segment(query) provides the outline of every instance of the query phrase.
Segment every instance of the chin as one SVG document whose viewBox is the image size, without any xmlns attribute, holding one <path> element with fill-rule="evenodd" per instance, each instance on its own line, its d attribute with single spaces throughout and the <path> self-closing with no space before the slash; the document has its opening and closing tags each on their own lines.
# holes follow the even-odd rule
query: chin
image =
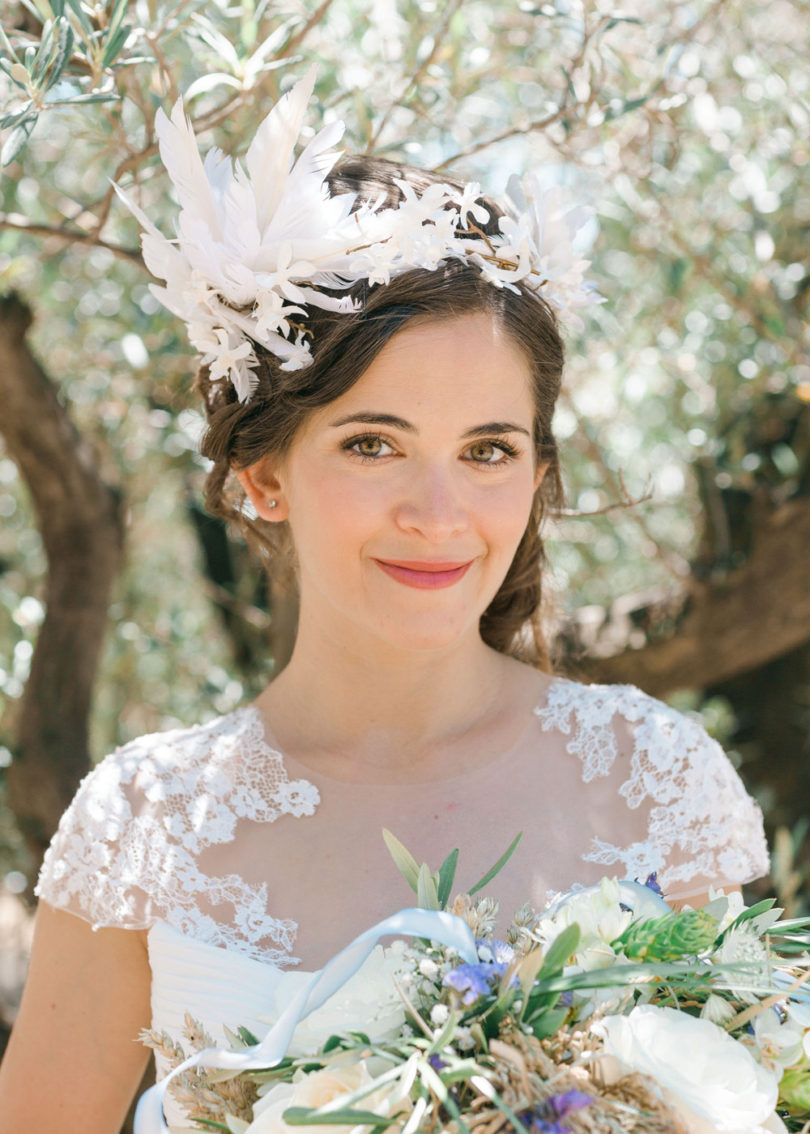
<svg viewBox="0 0 810 1134">
<path fill-rule="evenodd" d="M 436 618 L 423 620 L 411 619 L 404 623 L 396 626 L 392 625 L 380 627 L 379 635 L 396 648 L 407 651 L 421 652 L 446 650 L 465 640 L 469 641 L 473 638 L 478 638 L 478 619 L 473 623 L 437 625 Z"/>
</svg>

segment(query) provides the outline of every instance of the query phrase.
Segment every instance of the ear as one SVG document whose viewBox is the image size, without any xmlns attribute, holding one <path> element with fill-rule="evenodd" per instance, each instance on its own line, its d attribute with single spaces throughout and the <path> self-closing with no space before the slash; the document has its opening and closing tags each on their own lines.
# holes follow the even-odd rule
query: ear
<svg viewBox="0 0 810 1134">
<path fill-rule="evenodd" d="M 534 480 L 534 491 L 536 492 L 540 486 L 550 465 L 550 462 L 544 462 L 537 467 Z"/>
<path fill-rule="evenodd" d="M 289 507 L 279 481 L 268 459 L 262 459 L 242 469 L 233 469 L 245 493 L 254 505 L 257 513 L 262 519 L 272 522 L 281 522 L 289 517 Z"/>
</svg>

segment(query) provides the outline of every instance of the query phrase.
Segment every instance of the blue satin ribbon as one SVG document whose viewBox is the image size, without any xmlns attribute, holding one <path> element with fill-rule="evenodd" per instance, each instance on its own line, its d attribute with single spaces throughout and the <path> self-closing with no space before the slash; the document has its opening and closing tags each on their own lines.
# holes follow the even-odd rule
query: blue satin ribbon
<svg viewBox="0 0 810 1134">
<path fill-rule="evenodd" d="M 168 1134 L 163 1108 L 163 1101 L 170 1082 L 182 1072 L 197 1066 L 239 1071 L 272 1067 L 284 1059 L 297 1024 L 325 1002 L 355 974 L 383 936 L 392 935 L 426 938 L 455 949 L 466 963 L 477 963 L 478 957 L 474 936 L 466 922 L 451 913 L 412 908 L 402 910 L 361 934 L 313 976 L 288 1005 L 261 1043 L 240 1051 L 217 1048 L 205 1049 L 188 1058 L 142 1096 L 137 1106 L 134 1125 L 135 1134 Z"/>
</svg>

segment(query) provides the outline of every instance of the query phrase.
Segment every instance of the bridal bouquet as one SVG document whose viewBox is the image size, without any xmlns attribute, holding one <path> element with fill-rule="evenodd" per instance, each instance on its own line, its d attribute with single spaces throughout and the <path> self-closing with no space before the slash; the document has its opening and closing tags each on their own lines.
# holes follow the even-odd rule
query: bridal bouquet
<svg viewBox="0 0 810 1134">
<path fill-rule="evenodd" d="M 717 895 L 701 910 L 670 911 L 651 876 L 644 885 L 603 879 L 600 885 L 566 894 L 539 913 L 527 905 L 517 912 L 503 940 L 493 938 L 496 903 L 478 894 L 508 858 L 517 843 L 473 890 L 450 901 L 457 856 L 455 851 L 435 874 L 417 862 L 392 834 L 384 832 L 395 861 L 417 894 L 411 941 L 373 950 L 347 985 L 340 1017 L 322 1008 L 296 1026 L 273 1065 L 257 1066 L 259 1040 L 244 1029 L 230 1035 L 233 1051 L 212 1062 L 211 1041 L 190 1018 L 186 1037 L 198 1055 L 190 1057 L 166 1037 L 149 1033 L 146 1040 L 177 1065 L 171 1089 L 197 1127 L 235 1134 L 276 1134 L 296 1127 L 332 1129 L 337 1134 L 447 1132 L 468 1134 L 696 1134 L 810 1131 L 810 956 L 807 918 L 781 922 L 771 900 L 745 909 L 739 895 Z M 355 1018 L 346 1018 L 353 983 L 366 990 Z"/>
</svg>

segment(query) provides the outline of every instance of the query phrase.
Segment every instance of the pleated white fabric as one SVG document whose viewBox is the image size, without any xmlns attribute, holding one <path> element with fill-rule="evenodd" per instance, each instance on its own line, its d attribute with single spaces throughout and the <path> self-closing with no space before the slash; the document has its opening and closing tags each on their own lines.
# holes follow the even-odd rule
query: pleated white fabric
<svg viewBox="0 0 810 1134">
<path fill-rule="evenodd" d="M 234 1030 L 240 1026 L 248 1028 L 261 1038 L 280 1013 L 278 1001 L 281 983 L 288 981 L 291 994 L 312 976 L 302 971 L 284 970 L 235 950 L 214 946 L 185 935 L 164 922 L 154 923 L 148 934 L 149 959 L 152 972 L 152 1029 L 166 1032 L 173 1040 L 181 1042 L 185 1018 L 187 1013 L 205 1027 L 216 1043 L 225 1045 L 222 1023 Z M 184 1115 L 181 1108 L 167 1095 L 164 1107 L 169 1124 L 184 1125 Z M 164 1077 L 169 1068 L 164 1058 L 156 1052 L 157 1078 Z"/>
<path fill-rule="evenodd" d="M 152 970 L 152 1028 L 181 1041 L 186 1015 L 190 1015 L 219 1047 L 227 1047 L 223 1024 L 234 1032 L 240 1025 L 249 1028 L 261 1042 L 259 1049 L 244 1053 L 244 1063 L 229 1054 L 213 1060 L 199 1059 L 205 1066 L 270 1066 L 284 1055 L 316 1051 L 332 1033 L 360 1025 L 373 1041 L 396 1034 L 404 1021 L 404 1009 L 394 979 L 402 963 L 404 943 L 399 940 L 387 949 L 377 943 L 380 937 L 393 935 L 428 936 L 452 946 L 468 962 L 476 959 L 476 946 L 469 927 L 460 919 L 447 913 L 413 908 L 402 910 L 362 933 L 323 969 L 315 972 L 283 970 L 236 951 L 202 943 L 164 923 L 155 923 L 148 935 L 149 957 Z M 153 1105 L 142 1099 L 135 1128 L 151 1134 L 165 1130 L 156 1098 Z M 183 1124 L 184 1112 L 167 1093 L 162 1099 L 165 1118 L 172 1124 Z M 165 1059 L 156 1054 L 158 1078 L 163 1079 L 170 1070 Z"/>
</svg>

